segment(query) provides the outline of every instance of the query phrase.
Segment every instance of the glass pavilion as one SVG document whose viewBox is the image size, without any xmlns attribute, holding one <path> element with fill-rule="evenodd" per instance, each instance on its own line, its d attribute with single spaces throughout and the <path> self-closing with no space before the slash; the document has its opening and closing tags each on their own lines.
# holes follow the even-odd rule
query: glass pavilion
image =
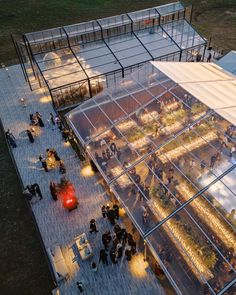
<svg viewBox="0 0 236 295">
<path fill-rule="evenodd" d="M 66 117 L 71 127 L 93 161 L 140 233 L 155 258 L 159 263 L 178 294 L 235 294 L 236 272 L 236 181 L 236 153 L 235 149 L 236 143 L 236 77 L 230 75 L 214 64 L 162 62 L 150 62 L 118 83 L 115 87 L 110 87 L 70 112 Z M 148 219 L 144 220 L 144 213 L 148 212 Z"/>
<path fill-rule="evenodd" d="M 23 63 L 23 70 L 30 84 L 32 80 L 28 77 L 33 74 L 42 86 L 47 86 L 53 99 L 54 106 L 58 109 L 77 104 L 95 95 L 116 82 L 147 62 L 152 60 L 185 61 L 196 60 L 196 56 L 204 56 L 207 41 L 199 35 L 186 18 L 186 9 L 180 2 L 177 2 L 162 6 L 91 21 L 38 32 L 23 34 L 23 42 L 18 43 L 18 51 L 21 60 L 29 60 L 28 66 Z"/>
</svg>

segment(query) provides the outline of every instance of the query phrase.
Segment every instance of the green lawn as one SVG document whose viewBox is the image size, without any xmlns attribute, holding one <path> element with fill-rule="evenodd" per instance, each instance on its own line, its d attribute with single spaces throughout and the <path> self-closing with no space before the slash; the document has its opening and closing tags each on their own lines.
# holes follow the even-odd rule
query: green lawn
<svg viewBox="0 0 236 295">
<path fill-rule="evenodd" d="M 165 3 L 172 2 L 165 0 L 88 0 L 0 0 L 0 62 L 7 62 L 14 61 L 15 55 L 13 47 L 10 38 L 10 33 L 18 34 L 23 32 L 27 32 L 76 23 L 88 20 L 117 14 L 159 5 Z M 212 35 L 215 43 L 228 49 L 236 48 L 236 15 L 236 0 L 184 0 L 187 5 L 194 4 L 194 16 L 193 21 L 199 30 L 208 37 Z"/>
<path fill-rule="evenodd" d="M 53 288 L 53 284 L 51 279 L 49 270 L 35 226 L 26 203 L 22 195 L 20 183 L 10 157 L 5 140 L 3 131 L 0 126 L 0 215 L 1 224 L 0 229 L 0 281 L 0 295 L 50 295 Z"/>
</svg>

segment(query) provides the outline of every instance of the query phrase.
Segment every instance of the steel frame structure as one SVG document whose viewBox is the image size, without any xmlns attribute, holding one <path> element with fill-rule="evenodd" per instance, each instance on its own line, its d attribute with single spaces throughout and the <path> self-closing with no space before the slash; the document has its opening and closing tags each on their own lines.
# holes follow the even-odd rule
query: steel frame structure
<svg viewBox="0 0 236 295">
<path fill-rule="evenodd" d="M 17 50 L 24 74 L 31 85 L 29 74 L 23 60 L 29 61 L 35 79 L 39 82 L 40 87 L 46 85 L 51 95 L 54 106 L 58 109 L 67 107 L 78 103 L 77 94 L 81 101 L 91 97 L 101 91 L 104 87 L 108 87 L 145 63 L 151 60 L 169 60 L 182 61 L 193 60 L 199 52 L 203 59 L 206 47 L 206 40 L 196 31 L 185 17 L 186 8 L 179 1 L 170 4 L 125 14 L 58 28 L 38 32 L 23 34 L 23 42 L 14 42 Z M 52 60 L 45 59 L 50 52 L 58 53 L 58 58 L 64 62 L 60 65 L 48 68 L 47 64 L 56 62 L 56 58 Z M 75 91 L 76 99 L 69 99 Z M 25 50 L 18 50 L 23 46 Z M 27 56 L 22 56 L 23 52 Z M 65 60 L 68 55 L 68 61 Z"/>
</svg>

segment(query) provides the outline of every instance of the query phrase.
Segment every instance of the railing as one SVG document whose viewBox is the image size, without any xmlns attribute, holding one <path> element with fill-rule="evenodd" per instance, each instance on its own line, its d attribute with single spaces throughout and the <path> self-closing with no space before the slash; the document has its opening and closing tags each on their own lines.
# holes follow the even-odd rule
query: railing
<svg viewBox="0 0 236 295">
<path fill-rule="evenodd" d="M 55 288 L 58 286 L 57 283 L 56 277 L 55 277 L 53 269 L 49 259 L 47 253 L 42 237 L 36 220 L 34 213 L 32 210 L 28 200 L 25 199 L 27 198 L 24 198 L 34 223 L 38 237 L 44 253 L 47 264 L 48 265 L 52 280 L 55 287 Z M 13 165 L 19 180 L 22 190 L 23 191 L 25 187 L 24 185 L 20 174 L 14 157 L 10 146 L 8 141 L 5 136 L 4 136 L 6 144 L 8 148 L 8 152 L 9 152 Z M 0 128 L 4 131 L 5 130 L 2 123 L 1 118 L 0 119 Z"/>
</svg>

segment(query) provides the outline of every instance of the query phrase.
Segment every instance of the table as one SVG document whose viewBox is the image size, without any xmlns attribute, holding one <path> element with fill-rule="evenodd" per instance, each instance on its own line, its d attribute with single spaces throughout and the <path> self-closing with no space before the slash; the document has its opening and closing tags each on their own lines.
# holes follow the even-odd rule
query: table
<svg viewBox="0 0 236 295">
<path fill-rule="evenodd" d="M 85 233 L 83 233 L 76 237 L 75 238 L 75 242 L 82 260 L 86 260 L 87 259 L 93 255 L 93 252 L 90 244 Z"/>
</svg>

